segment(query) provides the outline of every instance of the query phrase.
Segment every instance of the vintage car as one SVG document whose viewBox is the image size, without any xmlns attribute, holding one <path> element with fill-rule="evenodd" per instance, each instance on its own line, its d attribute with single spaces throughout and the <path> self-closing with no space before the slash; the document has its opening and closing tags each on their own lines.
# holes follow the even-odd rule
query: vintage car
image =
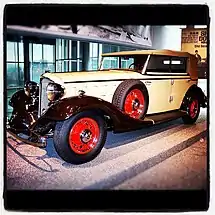
<svg viewBox="0 0 215 215">
<path fill-rule="evenodd" d="M 22 96 L 14 95 L 11 99 L 10 105 L 14 107 L 14 111 L 8 125 L 8 131 L 19 139 L 30 144 L 41 147 L 46 147 L 47 143 L 47 138 L 53 137 L 54 147 L 61 158 L 67 162 L 75 164 L 87 163 L 99 155 L 105 143 L 108 129 L 116 133 L 139 129 L 170 120 L 176 119 L 181 117 L 184 123 L 189 124 L 195 123 L 199 115 L 200 107 L 207 107 L 207 99 L 202 90 L 198 87 L 197 60 L 194 55 L 185 52 L 166 50 L 139 50 L 137 51 L 131 51 L 108 53 L 102 54 L 101 62 L 97 71 L 67 72 L 47 72 L 42 74 L 39 85 L 32 82 L 26 83 L 25 88 L 22 92 Z M 22 110 L 16 108 L 23 104 Z"/>
</svg>

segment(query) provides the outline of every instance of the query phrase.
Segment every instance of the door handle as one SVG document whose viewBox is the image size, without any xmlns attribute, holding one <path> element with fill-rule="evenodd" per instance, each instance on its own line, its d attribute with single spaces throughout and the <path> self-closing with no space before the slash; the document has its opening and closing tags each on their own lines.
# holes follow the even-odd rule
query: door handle
<svg viewBox="0 0 215 215">
<path fill-rule="evenodd" d="M 151 83 L 151 81 L 146 81 L 145 83 L 146 85 L 150 85 Z"/>
</svg>

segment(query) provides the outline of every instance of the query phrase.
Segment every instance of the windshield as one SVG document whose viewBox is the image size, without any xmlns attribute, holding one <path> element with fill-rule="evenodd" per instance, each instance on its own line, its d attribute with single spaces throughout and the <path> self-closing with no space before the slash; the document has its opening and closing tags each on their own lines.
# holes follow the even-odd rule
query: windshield
<svg viewBox="0 0 215 215">
<path fill-rule="evenodd" d="M 102 59 L 100 65 L 99 70 L 112 69 L 118 69 L 135 70 L 142 71 L 142 69 L 143 69 L 148 56 L 149 55 L 140 55 L 132 56 L 128 55 L 130 56 L 108 56 L 102 57 Z"/>
</svg>

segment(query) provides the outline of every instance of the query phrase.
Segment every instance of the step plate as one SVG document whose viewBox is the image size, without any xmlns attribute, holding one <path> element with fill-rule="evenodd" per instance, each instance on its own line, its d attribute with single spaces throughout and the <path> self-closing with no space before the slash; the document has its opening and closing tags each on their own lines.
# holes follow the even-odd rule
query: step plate
<svg viewBox="0 0 215 215">
<path fill-rule="evenodd" d="M 177 110 L 178 111 L 164 113 L 146 116 L 144 120 L 145 121 L 153 121 L 153 124 L 156 124 L 172 120 L 179 118 L 187 114 L 186 113 L 186 112 L 179 111 Z"/>
</svg>

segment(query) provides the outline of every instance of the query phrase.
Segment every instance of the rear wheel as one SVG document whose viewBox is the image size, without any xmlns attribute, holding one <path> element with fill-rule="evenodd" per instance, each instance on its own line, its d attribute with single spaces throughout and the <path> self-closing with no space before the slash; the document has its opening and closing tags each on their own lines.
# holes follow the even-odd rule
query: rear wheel
<svg viewBox="0 0 215 215">
<path fill-rule="evenodd" d="M 200 105 L 198 97 L 194 94 L 195 93 L 190 92 L 185 96 L 183 103 L 183 110 L 185 110 L 187 114 L 181 118 L 185 124 L 191 124 L 195 123 L 198 118 L 200 111 Z"/>
<path fill-rule="evenodd" d="M 54 137 L 54 145 L 57 152 L 61 158 L 70 163 L 77 164 L 85 163 L 95 158 L 101 151 L 105 143 L 107 134 L 106 125 L 104 119 L 100 116 L 93 112 L 86 111 L 78 114 L 71 118 L 56 126 L 56 129 Z"/>
</svg>

